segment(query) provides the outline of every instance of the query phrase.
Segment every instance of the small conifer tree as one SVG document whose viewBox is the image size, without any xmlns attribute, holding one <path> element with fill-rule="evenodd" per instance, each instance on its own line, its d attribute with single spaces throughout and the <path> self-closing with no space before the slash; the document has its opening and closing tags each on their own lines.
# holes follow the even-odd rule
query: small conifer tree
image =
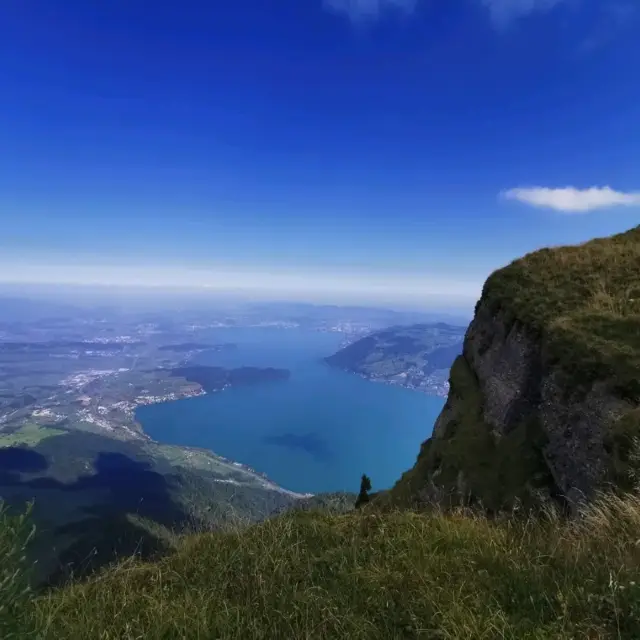
<svg viewBox="0 0 640 640">
<path fill-rule="evenodd" d="M 355 507 L 357 508 L 368 502 L 369 502 L 370 498 L 368 494 L 372 487 L 370 478 L 364 473 L 361 478 L 361 484 L 359 493 L 357 499 L 355 503 Z"/>
</svg>

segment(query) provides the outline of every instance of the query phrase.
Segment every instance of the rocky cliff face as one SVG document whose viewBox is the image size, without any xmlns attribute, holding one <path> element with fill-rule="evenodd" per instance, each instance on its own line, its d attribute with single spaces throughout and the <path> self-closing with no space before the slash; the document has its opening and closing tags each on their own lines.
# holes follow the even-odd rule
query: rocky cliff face
<svg viewBox="0 0 640 640">
<path fill-rule="evenodd" d="M 497 439 L 507 436 L 525 422 L 535 423 L 545 441 L 540 447 L 540 453 L 553 481 L 554 488 L 571 502 L 590 496 L 607 481 L 609 468 L 608 435 L 612 425 L 634 408 L 631 404 L 613 395 L 604 384 L 596 382 L 587 393 L 576 398 L 567 397 L 566 380 L 555 368 L 545 363 L 544 343 L 524 326 L 518 323 L 509 325 L 501 314 L 494 315 L 485 304 L 480 304 L 467 333 L 463 357 L 470 373 L 476 379 L 482 403 L 480 411 L 485 424 Z M 445 438 L 450 423 L 443 413 L 437 424 L 435 433 Z"/>
<path fill-rule="evenodd" d="M 635 437 L 640 435 L 640 401 L 636 384 L 640 377 L 640 310 L 633 292 L 640 283 L 640 233 L 638 229 L 604 241 L 598 240 L 579 247 L 545 250 L 529 256 L 492 275 L 477 306 L 475 316 L 466 333 L 463 352 L 451 369 L 449 398 L 435 426 L 433 437 L 423 444 L 416 466 L 405 474 L 390 493 L 395 499 L 414 502 L 424 500 L 479 502 L 492 510 L 512 506 L 516 500 L 528 502 L 546 495 L 561 497 L 571 505 L 592 497 L 595 491 L 610 484 L 625 487 L 631 481 L 630 462 Z M 607 271 L 600 269 L 607 258 L 617 266 Z M 605 304 L 597 303 L 602 289 L 608 297 Z M 571 288 L 571 296 L 562 295 Z"/>
</svg>

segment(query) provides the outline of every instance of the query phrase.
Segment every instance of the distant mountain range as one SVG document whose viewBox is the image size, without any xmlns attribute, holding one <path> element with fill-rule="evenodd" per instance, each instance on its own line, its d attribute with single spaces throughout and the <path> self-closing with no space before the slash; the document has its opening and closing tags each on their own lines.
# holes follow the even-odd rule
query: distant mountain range
<svg viewBox="0 0 640 640">
<path fill-rule="evenodd" d="M 362 376 L 368 379 L 385 382 L 419 390 L 431 395 L 446 396 L 448 392 L 448 380 L 449 370 L 454 360 L 462 351 L 462 345 L 466 328 L 442 323 L 434 324 L 417 324 L 406 326 L 397 326 L 373 333 L 350 344 L 324 360 L 330 365 Z"/>
</svg>

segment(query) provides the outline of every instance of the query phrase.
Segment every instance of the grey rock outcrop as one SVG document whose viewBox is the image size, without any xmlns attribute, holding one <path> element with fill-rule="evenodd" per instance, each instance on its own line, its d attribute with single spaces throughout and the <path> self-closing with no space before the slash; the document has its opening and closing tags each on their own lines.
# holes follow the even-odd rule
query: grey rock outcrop
<svg viewBox="0 0 640 640">
<path fill-rule="evenodd" d="M 605 437 L 613 423 L 635 407 L 627 402 L 614 396 L 603 383 L 597 383 L 585 394 L 572 399 L 562 381 L 559 372 L 545 363 L 543 340 L 518 323 L 508 324 L 503 314 L 494 315 L 481 301 L 466 335 L 463 356 L 476 377 L 483 401 L 482 416 L 485 423 L 490 426 L 498 438 L 507 434 L 525 420 L 536 419 L 547 439 L 543 452 L 545 460 L 561 494 L 571 503 L 590 498 L 606 479 L 608 455 L 605 448 Z M 435 428 L 439 432 L 446 431 L 448 413 L 444 411 Z"/>
</svg>

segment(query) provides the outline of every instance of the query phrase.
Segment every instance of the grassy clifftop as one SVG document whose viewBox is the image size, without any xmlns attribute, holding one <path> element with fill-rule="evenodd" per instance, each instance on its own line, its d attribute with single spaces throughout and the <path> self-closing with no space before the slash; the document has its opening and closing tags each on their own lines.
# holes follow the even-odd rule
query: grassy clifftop
<svg viewBox="0 0 640 640">
<path fill-rule="evenodd" d="M 559 365 L 578 382 L 587 384 L 597 379 L 610 379 L 616 391 L 632 399 L 640 399 L 640 255 L 640 226 L 615 236 L 596 239 L 580 245 L 543 249 L 527 255 L 491 275 L 485 285 L 481 301 L 489 306 L 492 311 L 502 311 L 510 321 L 522 323 L 541 337 L 550 362 Z"/>
</svg>

